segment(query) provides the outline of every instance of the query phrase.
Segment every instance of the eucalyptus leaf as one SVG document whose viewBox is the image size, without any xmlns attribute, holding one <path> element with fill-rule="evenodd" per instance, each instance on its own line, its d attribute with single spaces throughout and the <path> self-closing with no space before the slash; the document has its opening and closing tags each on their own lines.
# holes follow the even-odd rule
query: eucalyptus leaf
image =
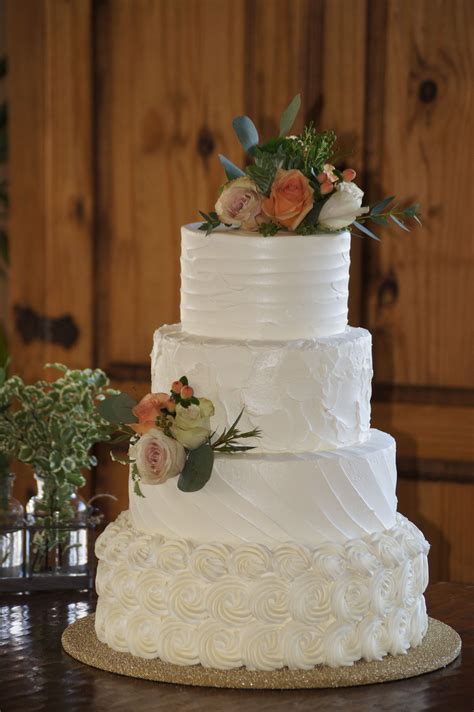
<svg viewBox="0 0 474 712">
<path fill-rule="evenodd" d="M 403 222 L 398 218 L 394 215 L 390 215 L 390 217 L 395 224 L 402 229 L 407 232 L 411 232 L 409 230 Z"/>
<path fill-rule="evenodd" d="M 118 424 L 123 423 L 133 423 L 137 422 L 137 418 L 133 413 L 133 409 L 137 404 L 135 400 L 127 393 L 121 393 L 117 395 L 110 396 L 97 404 L 97 410 L 102 417 L 109 422 Z"/>
<path fill-rule="evenodd" d="M 378 215 L 378 214 L 383 212 L 386 207 L 394 200 L 395 196 L 389 196 L 383 200 L 373 206 L 371 210 L 371 215 Z"/>
<path fill-rule="evenodd" d="M 259 137 L 258 132 L 254 124 L 250 118 L 246 116 L 235 117 L 232 123 L 235 132 L 242 146 L 246 152 L 251 154 L 253 150 L 259 143 Z"/>
<path fill-rule="evenodd" d="M 205 443 L 198 448 L 190 451 L 183 470 L 180 475 L 178 481 L 178 488 L 184 492 L 194 492 L 203 488 L 208 481 L 212 472 L 214 460 L 214 453 L 209 443 Z"/>
<path fill-rule="evenodd" d="M 292 100 L 288 106 L 283 113 L 280 120 L 280 130 L 279 137 L 286 136 L 292 127 L 301 106 L 301 97 L 298 93 Z"/>
<path fill-rule="evenodd" d="M 363 233 L 376 240 L 376 241 L 380 241 L 378 237 L 368 228 L 361 223 L 357 221 L 354 221 L 353 225 Z"/>
<path fill-rule="evenodd" d="M 239 177 L 245 176 L 244 171 L 234 164 L 231 161 L 221 154 L 219 154 L 219 159 L 221 163 L 224 168 L 225 173 L 228 180 L 233 180 Z"/>
</svg>

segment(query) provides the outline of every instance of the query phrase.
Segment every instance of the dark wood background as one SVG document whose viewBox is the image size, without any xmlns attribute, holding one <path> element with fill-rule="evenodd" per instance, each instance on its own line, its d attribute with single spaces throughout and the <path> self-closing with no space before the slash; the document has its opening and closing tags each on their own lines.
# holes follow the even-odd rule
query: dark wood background
<svg viewBox="0 0 474 712">
<path fill-rule="evenodd" d="M 431 579 L 474 581 L 473 512 L 474 508 L 473 323 L 472 155 L 474 2 L 466 0 L 198 0 L 6 0 L 6 21 L 9 68 L 8 79 L 12 261 L 10 292 L 10 339 L 15 369 L 28 379 L 38 378 L 44 362 L 59 360 L 75 366 L 101 365 L 120 387 L 142 394 L 149 388 L 149 355 L 154 328 L 179 320 L 179 225 L 196 219 L 197 208 L 212 208 L 222 175 L 216 154 L 221 151 L 237 162 L 242 158 L 230 124 L 234 115 L 251 114 L 264 136 L 274 132 L 279 113 L 297 91 L 303 93 L 303 108 L 297 129 L 310 118 L 321 128 L 335 128 L 346 146 L 356 147 L 349 163 L 358 169 L 369 200 L 392 193 L 421 201 L 425 226 L 409 234 L 381 230 L 382 243 L 352 240 L 350 324 L 367 326 L 373 332 L 375 366 L 373 424 L 398 438 L 399 508 L 422 528 L 432 543 Z M 107 512 L 112 516 L 126 505 L 127 472 L 103 455 L 100 467 L 89 478 L 87 493 L 110 491 L 120 498 Z M 32 481 L 21 476 L 16 490 L 23 500 Z"/>
</svg>

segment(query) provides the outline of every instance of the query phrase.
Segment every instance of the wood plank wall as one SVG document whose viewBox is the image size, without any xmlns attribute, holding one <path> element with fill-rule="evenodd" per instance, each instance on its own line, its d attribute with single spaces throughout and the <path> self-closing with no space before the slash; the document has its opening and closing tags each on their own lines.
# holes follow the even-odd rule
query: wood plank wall
<svg viewBox="0 0 474 712">
<path fill-rule="evenodd" d="M 179 225 L 197 218 L 197 210 L 211 208 L 223 176 L 216 155 L 221 151 L 237 162 L 243 158 L 230 126 L 233 116 L 248 112 L 266 136 L 274 132 L 280 111 L 297 91 L 303 92 L 303 110 L 296 129 L 311 118 L 319 127 L 336 129 L 344 146 L 355 147 L 349 162 L 358 169 L 370 200 L 392 192 L 422 201 L 425 227 L 408 235 L 383 231 L 381 245 L 354 239 L 352 249 L 350 322 L 371 329 L 374 337 L 374 425 L 393 433 L 398 440 L 400 509 L 423 529 L 432 542 L 431 578 L 474 582 L 472 511 L 474 500 L 472 331 L 473 253 L 469 212 L 471 183 L 473 59 L 470 47 L 474 6 L 470 0 L 446 4 L 438 0 L 97 0 L 6 0 L 10 75 L 12 238 L 11 341 L 15 368 L 27 378 L 37 377 L 45 360 L 61 360 L 78 367 L 93 363 L 106 369 L 119 385 L 142 395 L 149 387 L 149 354 L 153 329 L 179 319 Z M 126 505 L 126 474 L 103 453 L 89 490 L 114 492 L 120 500 L 107 511 L 111 517 Z"/>
</svg>

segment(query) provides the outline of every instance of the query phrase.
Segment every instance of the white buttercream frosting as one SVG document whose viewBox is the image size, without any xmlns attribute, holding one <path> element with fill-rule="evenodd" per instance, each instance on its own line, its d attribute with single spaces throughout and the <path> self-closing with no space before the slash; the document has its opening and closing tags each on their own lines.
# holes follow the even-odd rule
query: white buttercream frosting
<svg viewBox="0 0 474 712">
<path fill-rule="evenodd" d="M 255 234 L 218 229 L 209 236 L 198 230 L 198 224 L 183 226 L 181 233 L 181 321 L 186 332 L 212 337 L 247 339 L 296 339 L 326 336 L 342 332 L 347 324 L 350 235 L 348 231 L 337 233 L 302 236 L 280 233 L 273 237 L 263 237 Z"/>
<path fill-rule="evenodd" d="M 180 492 L 174 478 L 159 486 L 141 484 L 144 497 L 135 495 L 131 481 L 129 494 L 131 514 L 135 527 L 150 534 L 159 533 L 173 540 L 180 538 L 223 544 L 247 543 L 248 553 L 243 560 L 233 559 L 235 574 L 246 578 L 249 572 L 263 574 L 268 568 L 268 555 L 261 545 L 292 542 L 300 544 L 332 541 L 334 545 L 391 527 L 394 523 L 397 503 L 395 492 L 396 483 L 395 442 L 391 436 L 372 429 L 366 443 L 331 451 L 300 454 L 255 454 L 251 451 L 242 455 L 216 455 L 211 478 L 203 489 L 193 493 Z M 355 568 L 363 574 L 372 568 L 371 557 L 362 543 L 358 550 L 353 543 L 349 555 Z M 339 566 L 345 555 L 342 549 L 342 556 L 325 560 L 326 550 L 319 564 L 322 574 L 340 576 Z M 183 566 L 186 544 L 175 557 L 174 548 L 168 558 L 168 548 L 178 545 L 167 543 L 161 555 L 170 567 Z M 119 559 L 121 548 L 116 542 L 112 556 Z"/>
<path fill-rule="evenodd" d="M 168 392 L 171 383 L 183 375 L 187 376 L 196 393 L 213 401 L 215 408 L 213 423 L 219 430 L 231 424 L 240 412 L 244 410 L 239 426 L 244 430 L 259 428 L 263 436 L 253 443 L 261 451 L 306 452 L 338 448 L 364 441 L 369 434 L 372 363 L 370 333 L 362 328 L 348 328 L 338 335 L 319 339 L 268 342 L 213 339 L 187 334 L 179 325 L 163 326 L 155 332 L 152 356 L 152 392 Z"/>
<path fill-rule="evenodd" d="M 426 584 L 428 544 L 417 528 L 399 514 L 391 528 L 340 544 L 328 541 L 315 546 L 288 542 L 271 546 L 239 544 L 235 546 L 181 539 L 169 540 L 159 535 L 151 536 L 135 529 L 128 511 L 124 513 L 98 537 L 96 549 L 99 559 L 97 578 L 98 603 L 95 626 L 98 638 L 114 649 L 145 658 L 155 657 L 179 665 L 198 664 L 223 669 L 245 666 L 257 670 L 271 670 L 283 667 L 306 669 L 320 663 L 336 666 L 351 665 L 356 659 L 378 660 L 388 653 L 399 654 L 420 643 L 428 626 L 423 594 Z M 116 558 L 115 540 L 128 541 L 124 557 Z M 136 556 L 137 551 L 154 552 L 143 556 Z"/>
</svg>

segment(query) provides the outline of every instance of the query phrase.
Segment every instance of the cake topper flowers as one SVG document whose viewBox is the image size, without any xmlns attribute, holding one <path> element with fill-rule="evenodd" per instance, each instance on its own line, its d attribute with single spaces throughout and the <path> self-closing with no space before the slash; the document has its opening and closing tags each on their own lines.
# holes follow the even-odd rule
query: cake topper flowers
<svg viewBox="0 0 474 712">
<path fill-rule="evenodd" d="M 169 393 L 149 393 L 138 403 L 126 393 L 115 394 L 100 402 L 98 409 L 103 418 L 116 425 L 118 434 L 114 442 L 128 441 L 130 446 L 127 458 L 120 458 L 112 454 L 114 460 L 130 465 L 135 495 L 144 496 L 139 484 L 156 485 L 163 484 L 169 479 L 178 476 L 178 488 L 185 492 L 196 491 L 204 487 L 212 473 L 215 452 L 234 454 L 251 450 L 254 446 L 238 444 L 241 439 L 258 438 L 261 434 L 257 428 L 243 433 L 237 427 L 243 412 L 241 412 L 229 429 L 224 429 L 220 436 L 211 431 L 210 419 L 214 414 L 214 405 L 209 399 L 196 396 L 185 375 L 172 383 Z"/>
<path fill-rule="evenodd" d="M 309 235 L 318 232 L 331 232 L 350 228 L 352 233 L 379 239 L 366 225 L 369 220 L 378 225 L 386 225 L 390 221 L 408 232 L 406 220 L 411 218 L 420 223 L 419 205 L 415 204 L 402 207 L 391 196 L 370 206 L 362 206 L 363 192 L 355 183 L 356 171 L 350 167 L 339 171 L 334 164 L 338 162 L 335 155 L 336 134 L 332 131 L 318 132 L 310 122 L 299 135 L 288 136 L 301 105 L 301 99 L 298 93 L 281 116 L 279 136 L 261 143 L 254 122 L 247 116 L 236 117 L 233 122 L 234 131 L 251 162 L 242 170 L 220 154 L 219 157 L 228 180 L 222 187 L 213 212 L 200 214 L 204 220 L 199 229 L 209 234 L 222 224 L 231 227 L 259 233 L 265 236 L 274 235 L 281 230 L 293 231 L 301 235 Z"/>
</svg>

